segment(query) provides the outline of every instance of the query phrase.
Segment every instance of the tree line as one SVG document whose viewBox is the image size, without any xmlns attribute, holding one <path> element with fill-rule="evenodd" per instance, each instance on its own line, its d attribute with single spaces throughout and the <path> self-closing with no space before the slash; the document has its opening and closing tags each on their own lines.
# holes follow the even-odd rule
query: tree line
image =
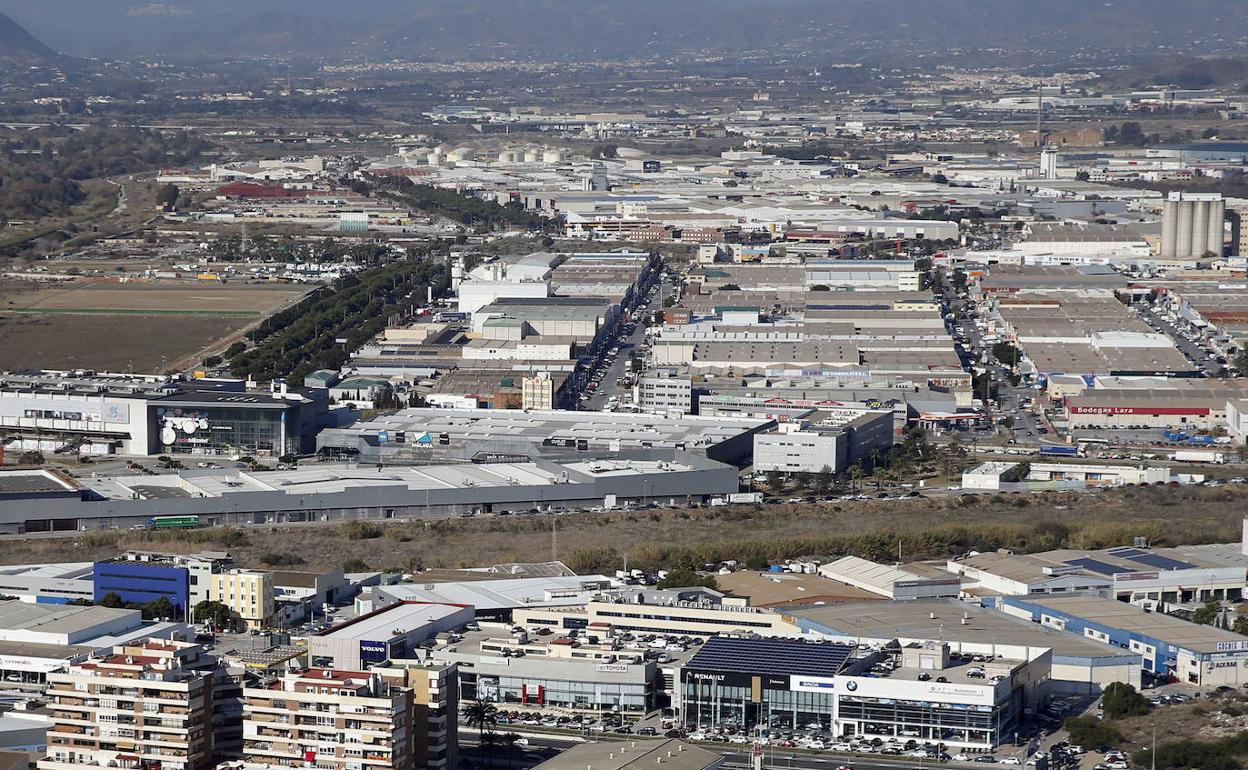
<svg viewBox="0 0 1248 770">
<path fill-rule="evenodd" d="M 232 374 L 265 382 L 284 376 L 297 383 L 316 369 L 339 369 L 349 357 L 349 352 L 383 330 L 389 317 L 415 303 L 423 303 L 429 286 L 433 286 L 435 295 L 445 290 L 449 282 L 447 266 L 439 261 L 423 261 L 410 257 L 403 261 L 384 265 L 341 278 L 331 286 L 316 290 L 294 306 L 268 317 L 246 336 L 256 345 L 248 350 L 236 345 L 227 350 Z"/>
<path fill-rule="evenodd" d="M 557 223 L 551 219 L 527 210 L 519 203 L 509 203 L 505 205 L 434 186 L 418 184 L 407 177 L 393 176 L 382 176 L 373 178 L 372 185 L 375 192 L 400 202 L 414 210 L 453 220 L 464 226 L 484 230 L 519 228 L 534 231 L 543 231 L 553 228 Z"/>
</svg>

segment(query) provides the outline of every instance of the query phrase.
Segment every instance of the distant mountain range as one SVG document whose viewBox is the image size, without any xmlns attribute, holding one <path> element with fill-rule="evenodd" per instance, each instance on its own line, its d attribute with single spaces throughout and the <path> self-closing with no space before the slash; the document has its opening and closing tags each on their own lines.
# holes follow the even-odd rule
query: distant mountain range
<svg viewBox="0 0 1248 770">
<path fill-rule="evenodd" d="M 57 52 L 32 35 L 24 28 L 8 16 L 0 13 L 0 61 L 12 65 L 26 65 L 40 61 L 53 59 L 58 56 Z"/>
<path fill-rule="evenodd" d="M 1004 54 L 1029 48 L 1065 52 L 1110 48 L 1148 52 L 1163 48 L 1190 55 L 1208 52 L 1240 52 L 1248 34 L 1248 16 L 1241 0 L 919 0 L 354 0 L 55 0 L 0 0 L 0 7 L 59 50 L 82 56 L 351 57 L 452 59 L 475 58 L 662 58 L 697 51 L 733 57 L 744 51 L 772 51 L 832 60 L 898 52 L 947 54 L 952 50 L 1000 49 Z"/>
</svg>

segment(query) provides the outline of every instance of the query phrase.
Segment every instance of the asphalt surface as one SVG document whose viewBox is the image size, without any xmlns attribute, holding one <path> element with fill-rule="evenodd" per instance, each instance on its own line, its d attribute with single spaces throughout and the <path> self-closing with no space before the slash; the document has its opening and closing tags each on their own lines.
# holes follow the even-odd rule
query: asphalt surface
<svg viewBox="0 0 1248 770">
<path fill-rule="evenodd" d="M 1159 331 L 1169 336 L 1181 353 L 1195 366 L 1203 371 L 1207 371 L 1215 375 L 1223 368 L 1208 349 L 1185 336 L 1183 331 L 1151 307 L 1136 305 L 1137 309 L 1142 319 Z"/>
<path fill-rule="evenodd" d="M 590 372 L 591 376 L 599 371 L 603 372 L 597 388 L 588 400 L 580 402 L 579 410 L 601 411 L 613 394 L 624 400 L 619 381 L 626 373 L 629 362 L 629 354 L 645 343 L 646 317 L 663 308 L 663 303 L 666 297 L 671 296 L 675 289 L 670 283 L 661 281 L 655 284 L 656 288 L 653 294 L 648 294 L 644 300 L 637 305 L 637 310 L 634 314 L 635 327 L 630 335 L 618 337 L 607 348 L 619 347 L 613 362 L 601 361 L 598 367 Z"/>
<path fill-rule="evenodd" d="M 937 762 L 932 760 L 907 757 L 892 759 L 830 753 L 816 754 L 764 747 L 763 766 L 767 768 L 809 770 L 832 770 L 846 765 L 856 770 L 917 770 L 939 766 L 950 768 L 978 768 L 986 765 L 973 762 Z M 614 742 L 656 740 L 629 736 L 591 734 L 588 738 L 517 732 L 528 743 L 510 750 L 494 749 L 493 758 L 496 763 L 500 758 L 513 768 L 531 768 L 564 750 L 584 742 Z M 717 753 L 724 757 L 724 766 L 736 768 L 752 767 L 752 750 L 749 745 L 696 742 L 697 747 Z M 478 747 L 475 735 L 466 735 L 460 726 L 460 756 L 477 765 L 484 757 L 484 752 Z"/>
</svg>

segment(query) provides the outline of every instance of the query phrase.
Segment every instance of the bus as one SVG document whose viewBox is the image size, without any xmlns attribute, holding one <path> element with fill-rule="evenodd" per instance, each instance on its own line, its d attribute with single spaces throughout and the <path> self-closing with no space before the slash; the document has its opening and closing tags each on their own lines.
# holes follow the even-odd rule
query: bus
<svg viewBox="0 0 1248 770">
<path fill-rule="evenodd" d="M 197 528 L 201 526 L 201 521 L 199 515 L 184 515 L 182 516 L 160 516 L 152 517 L 147 520 L 147 528 L 152 529 L 184 529 Z"/>
</svg>

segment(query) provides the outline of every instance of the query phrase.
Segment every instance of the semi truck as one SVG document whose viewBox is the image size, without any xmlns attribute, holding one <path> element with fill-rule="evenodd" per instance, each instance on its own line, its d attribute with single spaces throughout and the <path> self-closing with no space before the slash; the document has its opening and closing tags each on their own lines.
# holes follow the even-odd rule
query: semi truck
<svg viewBox="0 0 1248 770">
<path fill-rule="evenodd" d="M 1188 463 L 1203 463 L 1222 464 L 1226 462 L 1226 457 L 1223 452 L 1212 450 L 1184 449 L 1186 450 L 1176 450 L 1173 455 L 1174 461 Z"/>
</svg>

